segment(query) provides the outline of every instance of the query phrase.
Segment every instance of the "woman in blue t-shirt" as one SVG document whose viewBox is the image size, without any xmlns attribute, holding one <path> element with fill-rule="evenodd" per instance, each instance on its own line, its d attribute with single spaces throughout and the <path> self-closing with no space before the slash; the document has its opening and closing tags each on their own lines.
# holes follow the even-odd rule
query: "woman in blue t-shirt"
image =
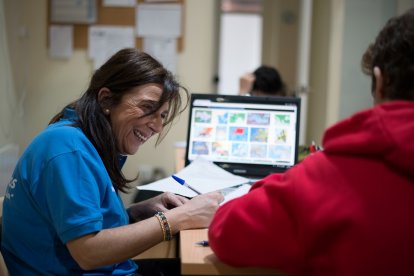
<svg viewBox="0 0 414 276">
<path fill-rule="evenodd" d="M 141 145 L 153 136 L 158 135 L 157 144 L 162 140 L 173 120 L 186 106 L 189 92 L 178 84 L 170 72 L 151 56 L 136 49 L 124 49 L 115 54 L 95 72 L 85 93 L 77 100 L 67 106 L 52 119 L 48 127 L 35 138 L 22 155 L 16 167 L 6 193 L 3 212 L 3 233 L 1 250 L 11 275 L 135 275 L 139 273 L 170 275 L 179 274 L 179 263 L 168 264 L 164 271 L 155 272 L 147 269 L 144 273 L 145 265 L 137 264 L 129 259 L 163 240 L 168 240 L 181 229 L 207 227 L 213 214 L 223 199 L 220 193 L 209 193 L 189 199 L 168 192 L 133 205 L 126 211 L 117 191 L 126 191 L 129 183 L 136 179 L 126 179 L 121 170 L 127 155 L 134 155 Z M 158 270 L 162 270 L 162 264 L 150 264 Z"/>
</svg>

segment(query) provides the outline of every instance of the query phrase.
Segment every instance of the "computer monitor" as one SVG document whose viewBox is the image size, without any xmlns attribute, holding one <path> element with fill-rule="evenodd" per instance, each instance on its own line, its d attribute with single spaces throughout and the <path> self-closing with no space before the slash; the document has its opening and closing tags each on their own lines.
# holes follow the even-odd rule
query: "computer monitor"
<svg viewBox="0 0 414 276">
<path fill-rule="evenodd" d="M 193 160 L 200 156 L 213 162 L 224 169 L 234 174 L 252 178 L 261 178 L 273 172 L 283 172 L 297 163 L 298 157 L 298 149 L 300 109 L 300 98 L 288 97 L 258 97 L 227 95 L 205 94 L 195 93 L 191 95 L 185 161 L 187 165 Z"/>
</svg>

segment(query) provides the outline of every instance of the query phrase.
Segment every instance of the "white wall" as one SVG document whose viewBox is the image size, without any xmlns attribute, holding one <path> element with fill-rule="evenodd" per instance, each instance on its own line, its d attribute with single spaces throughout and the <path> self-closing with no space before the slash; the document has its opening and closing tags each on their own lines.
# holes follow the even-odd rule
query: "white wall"
<svg viewBox="0 0 414 276">
<path fill-rule="evenodd" d="M 262 48 L 262 16 L 258 14 L 246 13 L 222 13 L 220 27 L 219 66 L 219 73 L 218 94 L 239 95 L 239 78 L 246 73 L 254 71 L 261 64 Z"/>
<path fill-rule="evenodd" d="M 289 92 L 295 90 L 297 82 L 296 78 L 298 45 L 299 33 L 299 26 L 300 0 L 263 0 L 263 38 L 262 63 L 268 65 L 276 67 L 280 72 Z"/>
<path fill-rule="evenodd" d="M 337 55 L 338 45 L 340 45 L 335 36 L 340 36 L 341 32 L 341 21 L 337 14 L 334 14 L 334 10 L 340 13 L 340 0 L 327 1 L 325 0 L 314 0 L 313 11 L 311 49 L 310 71 L 308 103 L 307 124 L 307 142 L 314 140 L 317 144 L 321 144 L 322 136 L 323 132 L 326 127 L 328 118 L 333 116 L 328 115 L 328 107 L 338 102 L 338 96 L 335 95 L 333 87 L 338 83 L 332 76 L 332 67 L 335 66 L 335 58 L 340 59 L 340 55 Z M 336 21 L 332 20 L 336 15 Z"/>
<path fill-rule="evenodd" d="M 0 76 L 0 93 L 1 97 L 0 106 L 0 148 L 4 145 L 11 143 L 16 139 L 16 134 L 13 127 L 19 122 L 20 118 L 18 115 L 18 101 L 12 71 L 11 62 L 9 58 L 9 46 L 7 42 L 6 14 L 4 7 L 4 0 L 0 0 Z"/>
<path fill-rule="evenodd" d="M 47 0 L 32 1 L 28 0 L 5 0 L 8 35 L 10 50 L 10 56 L 13 66 L 13 74 L 15 81 L 16 92 L 20 97 L 24 96 L 22 123 L 15 126 L 15 130 L 20 130 L 20 135 L 16 138 L 21 150 L 46 126 L 51 117 L 67 103 L 80 95 L 87 86 L 87 82 L 91 74 L 92 65 L 86 56 L 86 52 L 82 50 L 76 50 L 73 57 L 69 60 L 57 60 L 48 58 L 47 51 L 47 29 L 46 25 L 47 13 Z"/>
<path fill-rule="evenodd" d="M 397 2 L 394 0 L 345 0 L 344 21 L 342 55 L 341 78 L 341 89 L 339 101 L 339 119 L 347 117 L 355 112 L 372 106 L 373 102 L 371 94 L 371 79 L 362 73 L 360 64 L 362 56 L 369 44 L 373 42 L 377 34 L 383 27 L 388 19 L 397 14 Z"/>
</svg>

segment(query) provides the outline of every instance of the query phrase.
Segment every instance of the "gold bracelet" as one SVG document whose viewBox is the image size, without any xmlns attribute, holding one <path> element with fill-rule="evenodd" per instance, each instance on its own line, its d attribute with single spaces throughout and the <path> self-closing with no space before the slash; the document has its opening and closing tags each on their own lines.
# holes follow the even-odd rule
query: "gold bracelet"
<svg viewBox="0 0 414 276">
<path fill-rule="evenodd" d="M 163 235 L 163 240 L 166 240 L 166 232 L 163 224 L 162 219 L 158 214 L 159 213 L 155 214 L 155 216 L 159 222 L 160 224 Z"/>
<path fill-rule="evenodd" d="M 163 237 L 164 241 L 168 241 L 172 239 L 172 234 L 170 225 L 164 213 L 162 212 L 157 212 L 155 215 L 157 218 L 159 222 L 163 233 Z"/>
</svg>

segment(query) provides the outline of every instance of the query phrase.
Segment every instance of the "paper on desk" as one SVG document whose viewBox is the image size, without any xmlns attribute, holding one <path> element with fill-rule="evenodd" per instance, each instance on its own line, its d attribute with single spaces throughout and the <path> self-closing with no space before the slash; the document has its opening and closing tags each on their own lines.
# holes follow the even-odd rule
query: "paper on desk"
<svg viewBox="0 0 414 276">
<path fill-rule="evenodd" d="M 230 193 L 225 194 L 225 200 L 220 204 L 222 205 L 227 202 L 233 199 L 241 196 L 247 194 L 251 187 L 251 185 L 249 184 L 244 184 L 236 188 L 232 191 L 228 192 Z"/>
<path fill-rule="evenodd" d="M 230 173 L 221 168 L 210 161 L 200 158 L 199 158 L 177 173 L 175 175 L 183 179 L 193 187 L 203 193 L 206 193 L 243 184 L 248 182 L 248 179 L 243 177 L 237 176 Z M 142 190 L 150 190 L 166 192 L 170 192 L 188 197 L 197 196 L 194 192 L 186 187 L 179 184 L 172 177 L 168 177 L 146 185 L 137 186 L 137 189 Z"/>
</svg>

